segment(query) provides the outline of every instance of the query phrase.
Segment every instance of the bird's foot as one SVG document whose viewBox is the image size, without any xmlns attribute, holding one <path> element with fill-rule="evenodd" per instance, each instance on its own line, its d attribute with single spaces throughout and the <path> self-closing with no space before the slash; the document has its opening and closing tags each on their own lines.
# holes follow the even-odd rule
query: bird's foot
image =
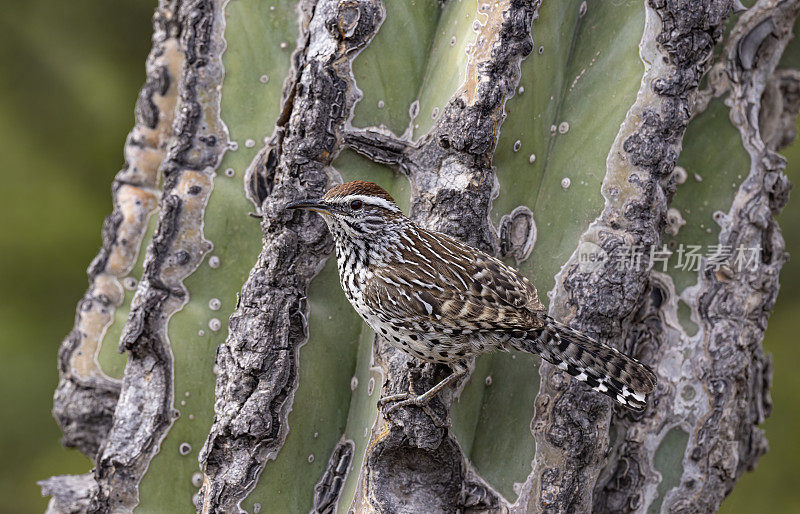
<svg viewBox="0 0 800 514">
<path fill-rule="evenodd" d="M 437 427 L 443 427 L 447 425 L 436 412 L 428 405 L 433 396 L 425 394 L 419 395 L 410 392 L 386 396 L 378 400 L 378 404 L 383 412 L 384 417 L 388 417 L 392 413 L 398 409 L 410 406 L 416 406 L 422 409 L 431 419 Z M 386 407 L 388 403 L 397 402 L 387 408 Z"/>
<path fill-rule="evenodd" d="M 411 369 L 412 365 L 410 361 L 406 364 L 410 367 L 407 371 L 408 387 L 408 392 L 394 394 L 383 397 L 378 400 L 378 407 L 384 411 L 384 415 L 387 416 L 396 410 L 401 407 L 406 407 L 413 404 L 421 407 L 430 401 L 430 396 L 425 394 L 419 395 L 414 392 L 414 376 Z M 398 402 L 387 409 L 383 409 L 386 405 L 393 402 Z M 427 397 L 420 402 L 420 397 Z"/>
<path fill-rule="evenodd" d="M 401 393 L 387 396 L 380 399 L 378 403 L 381 408 L 383 408 L 385 416 L 390 414 L 399 408 L 414 405 L 421 407 L 426 407 L 429 400 L 421 400 L 424 395 L 419 395 L 409 392 L 407 393 Z M 397 402 L 387 408 L 386 409 L 387 404 L 392 403 Z"/>
<path fill-rule="evenodd" d="M 378 400 L 378 405 L 382 410 L 388 403 L 395 402 L 405 402 L 410 399 L 414 399 L 419 396 L 407 391 L 406 393 L 402 393 L 390 395 L 383 397 Z M 392 411 L 399 405 L 394 405 L 396 406 L 392 406 L 390 411 L 387 411 L 387 413 Z"/>
<path fill-rule="evenodd" d="M 394 402 L 398 402 L 383 411 L 386 418 L 387 416 L 399 408 L 413 405 L 422 409 L 433 421 L 437 427 L 447 426 L 436 413 L 430 408 L 428 404 L 435 395 L 440 391 L 458 380 L 464 373 L 463 369 L 453 373 L 441 381 L 423 394 L 418 395 L 413 392 L 413 384 L 412 377 L 409 375 L 409 392 L 394 394 L 382 398 L 377 402 L 381 410 L 387 403 Z"/>
</svg>

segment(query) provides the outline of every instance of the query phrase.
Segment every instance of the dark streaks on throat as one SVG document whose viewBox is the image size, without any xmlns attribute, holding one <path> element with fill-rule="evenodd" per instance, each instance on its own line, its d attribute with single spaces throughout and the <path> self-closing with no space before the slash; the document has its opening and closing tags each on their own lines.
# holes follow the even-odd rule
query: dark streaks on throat
<svg viewBox="0 0 800 514">
<path fill-rule="evenodd" d="M 420 228 L 403 215 L 389 195 L 378 186 L 364 182 L 351 182 L 332 188 L 323 199 L 332 211 L 324 217 L 334 237 L 341 286 L 354 308 L 374 331 L 406 353 L 426 361 L 449 364 L 456 370 L 464 371 L 464 359 L 487 351 L 516 349 L 537 354 L 595 390 L 630 408 L 641 409 L 646 406 L 646 395 L 656 387 L 656 377 L 647 366 L 590 337 L 549 317 L 538 298 L 536 289 L 527 278 L 501 261 L 450 236 Z M 353 201 L 362 202 L 356 210 L 349 207 Z"/>
</svg>

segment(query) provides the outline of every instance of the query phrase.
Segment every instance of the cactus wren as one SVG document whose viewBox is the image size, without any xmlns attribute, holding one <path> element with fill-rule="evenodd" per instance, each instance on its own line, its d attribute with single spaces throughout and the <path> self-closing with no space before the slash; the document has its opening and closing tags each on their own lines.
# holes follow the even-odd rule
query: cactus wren
<svg viewBox="0 0 800 514">
<path fill-rule="evenodd" d="M 380 402 L 398 401 L 389 410 L 408 405 L 425 406 L 433 396 L 465 374 L 468 358 L 487 351 L 515 349 L 537 354 L 595 390 L 632 409 L 641 410 L 646 404 L 646 395 L 656 387 L 656 376 L 647 366 L 549 317 L 538 298 L 536 289 L 523 275 L 491 256 L 447 235 L 423 229 L 403 215 L 390 195 L 375 183 L 355 181 L 333 187 L 322 198 L 291 202 L 287 207 L 316 211 L 322 215 L 334 238 L 341 286 L 354 308 L 372 329 L 401 350 L 424 361 L 449 364 L 454 372 L 422 395 L 407 393 L 385 397 Z"/>
</svg>

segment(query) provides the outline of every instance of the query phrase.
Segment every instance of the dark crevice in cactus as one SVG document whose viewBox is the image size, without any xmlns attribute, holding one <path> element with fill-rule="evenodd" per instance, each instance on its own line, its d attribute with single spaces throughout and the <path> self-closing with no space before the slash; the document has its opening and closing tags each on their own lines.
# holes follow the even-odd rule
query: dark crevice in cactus
<svg viewBox="0 0 800 514">
<path fill-rule="evenodd" d="M 670 178 L 689 117 L 690 96 L 698 85 L 730 7 L 726 1 L 707 5 L 650 2 L 641 46 L 645 62 L 650 63 L 640 93 L 609 154 L 608 169 L 603 187 L 606 205 L 602 213 L 580 240 L 597 245 L 608 257 L 633 246 L 648 255 L 650 248 L 659 245 L 668 206 L 675 187 Z M 563 373 L 544 362 L 535 422 L 536 450 L 536 480 L 528 508 L 587 511 L 592 509 L 592 488 L 604 463 L 608 437 L 605 428 L 610 420 L 610 402 L 565 379 Z M 551 314 L 584 331 L 612 343 L 624 332 L 622 321 L 632 313 L 645 290 L 649 272 L 643 267 L 619 266 L 613 258 L 590 270 L 580 266 L 577 251 L 560 272 L 550 307 Z M 633 354 L 652 363 L 651 349 L 639 346 Z M 657 393 L 648 410 L 654 409 L 661 393 Z"/>
<path fill-rule="evenodd" d="M 510 213 L 502 217 L 498 226 L 498 252 L 501 257 L 513 257 L 517 265 L 528 258 L 535 244 L 537 235 L 537 229 L 532 211 L 526 206 L 519 206 Z"/>
<path fill-rule="evenodd" d="M 164 188 L 160 203 L 160 216 L 154 237 L 148 248 L 141 282 L 119 345 L 129 353 L 119 401 L 108 437 L 99 450 L 95 473 L 98 489 L 92 500 L 92 511 L 131 510 L 138 502 L 138 484 L 177 414 L 173 409 L 173 362 L 166 327 L 169 318 L 188 301 L 188 294 L 181 281 L 199 265 L 211 245 L 202 236 L 202 223 L 205 206 L 213 184 L 213 171 L 227 145 L 227 136 L 218 120 L 218 93 L 209 97 L 222 77 L 219 61 L 223 23 L 218 4 L 200 0 L 181 4 L 176 16 L 180 25 L 180 46 L 186 58 L 178 88 L 180 106 L 173 128 L 174 136 L 161 169 L 164 175 Z"/>
<path fill-rule="evenodd" d="M 353 150 L 374 162 L 386 165 L 405 175 L 410 174 L 409 154 L 416 146 L 378 128 L 369 128 L 365 129 L 350 129 L 344 133 L 344 144 Z"/>
<path fill-rule="evenodd" d="M 158 205 L 158 168 L 164 156 L 170 135 L 177 88 L 177 78 L 183 58 L 179 51 L 175 34 L 178 29 L 174 21 L 175 5 L 163 1 L 153 18 L 153 46 L 146 65 L 147 77 L 136 105 L 136 125 L 130 133 L 125 148 L 126 165 L 117 175 L 112 186 L 114 210 L 104 223 L 102 234 L 102 248 L 89 267 L 89 288 L 78 306 L 75 327 L 62 344 L 59 354 L 60 382 L 55 394 L 53 412 L 63 432 L 63 444 L 77 448 L 93 459 L 109 429 L 120 390 L 120 382 L 109 378 L 99 366 L 97 358 L 116 309 L 123 303 L 124 293 L 121 281 L 133 268 L 151 215 Z"/>
<path fill-rule="evenodd" d="M 334 512 L 341 493 L 347 475 L 351 468 L 352 464 L 354 449 L 354 445 L 353 441 L 342 439 L 337 445 L 331 454 L 325 471 L 322 477 L 314 489 L 314 499 L 312 512 L 321 514 Z"/>
<path fill-rule="evenodd" d="M 200 456 L 206 478 L 197 500 L 198 511 L 232 511 L 254 486 L 268 459 L 273 458 L 283 445 L 288 431 L 287 417 L 298 385 L 298 350 L 307 338 L 307 317 L 306 288 L 325 263 L 332 248 L 331 240 L 322 220 L 311 213 L 286 212 L 284 205 L 291 200 L 320 195 L 339 178 L 328 165 L 338 152 L 342 126 L 349 117 L 357 96 L 350 70 L 350 61 L 373 36 L 383 19 L 383 6 L 377 1 L 343 2 L 321 0 L 317 2 L 304 2 L 301 7 L 301 33 L 293 59 L 293 71 L 285 85 L 283 112 L 292 114 L 279 120 L 287 124 L 277 127 L 271 145 L 277 144 L 277 163 L 271 185 L 261 205 L 264 248 L 241 291 L 239 304 L 230 321 L 228 340 L 219 347 L 216 363 L 217 373 L 215 420 Z"/>
</svg>

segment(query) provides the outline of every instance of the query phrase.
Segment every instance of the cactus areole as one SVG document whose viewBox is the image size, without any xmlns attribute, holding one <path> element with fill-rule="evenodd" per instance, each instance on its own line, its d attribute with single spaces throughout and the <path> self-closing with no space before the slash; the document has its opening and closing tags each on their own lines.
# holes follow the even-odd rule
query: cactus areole
<svg viewBox="0 0 800 514">
<path fill-rule="evenodd" d="M 800 72 L 781 65 L 800 6 L 800 0 L 759 0 L 746 10 L 733 0 L 588 2 L 577 0 L 398 1 L 370 0 L 159 0 L 153 20 L 153 43 L 131 133 L 124 147 L 125 164 L 113 180 L 112 210 L 104 226 L 102 248 L 89 267 L 89 285 L 58 355 L 59 380 L 53 410 L 64 440 L 91 458 L 95 467 L 83 475 L 53 477 L 40 482 L 54 512 L 502 512 L 713 511 L 768 447 L 760 425 L 770 412 L 771 363 L 761 344 L 786 254 L 776 220 L 790 189 L 779 150 L 795 138 Z M 508 329 L 510 355 L 464 351 L 451 381 L 451 349 L 417 358 L 378 323 L 363 323 L 338 285 L 335 238 L 320 215 L 286 208 L 287 204 L 324 212 L 333 206 L 307 202 L 354 180 L 378 184 L 340 208 L 401 218 L 443 249 L 468 248 L 461 266 L 491 266 L 488 281 L 537 285 L 535 337 Z M 446 305 L 408 275 L 406 293 L 420 317 Z M 354 303 L 401 304 L 384 290 L 352 290 Z M 499 312 L 484 321 L 460 293 L 447 302 L 476 322 L 499 323 Z M 541 361 L 529 352 L 540 338 L 565 347 Z M 379 397 L 410 401 L 444 382 L 428 399 L 381 411 Z M 402 337 L 445 329 L 416 319 Z M 603 352 L 583 360 L 589 341 Z M 422 260 L 409 273 L 431 272 Z M 569 375 L 613 396 L 598 394 Z"/>
</svg>

